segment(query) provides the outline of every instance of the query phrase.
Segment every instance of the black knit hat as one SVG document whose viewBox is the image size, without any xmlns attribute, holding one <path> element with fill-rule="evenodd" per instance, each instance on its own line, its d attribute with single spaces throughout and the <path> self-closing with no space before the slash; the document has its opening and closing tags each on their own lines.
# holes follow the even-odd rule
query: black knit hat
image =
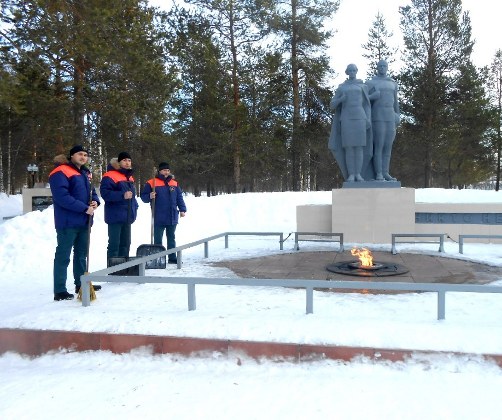
<svg viewBox="0 0 502 420">
<path fill-rule="evenodd" d="M 131 159 L 132 161 L 131 155 L 127 152 L 120 152 L 118 155 L 118 162 L 119 162 L 124 159 Z"/>
<path fill-rule="evenodd" d="M 161 162 L 160 164 L 159 162 L 158 170 L 160 171 L 166 169 L 170 169 L 170 167 L 168 163 L 166 162 Z"/>
<path fill-rule="evenodd" d="M 84 152 L 88 153 L 88 151 L 84 149 L 82 145 L 76 145 L 72 147 L 69 153 L 70 158 L 73 154 L 80 152 Z"/>
</svg>

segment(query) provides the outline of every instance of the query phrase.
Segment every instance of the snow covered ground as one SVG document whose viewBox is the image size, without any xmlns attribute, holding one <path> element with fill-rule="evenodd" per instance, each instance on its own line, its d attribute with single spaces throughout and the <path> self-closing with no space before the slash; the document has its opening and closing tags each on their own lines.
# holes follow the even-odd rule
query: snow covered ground
<svg viewBox="0 0 502 420">
<path fill-rule="evenodd" d="M 253 360 L 238 354 L 225 358 L 216 353 L 189 358 L 172 355 L 152 355 L 146 348 L 120 356 L 105 352 L 70 353 L 62 351 L 32 359 L 11 353 L 0 356 L 0 418 L 51 418 L 65 413 L 74 418 L 135 418 L 147 415 L 164 418 L 316 418 L 502 418 L 499 405 L 502 369 L 480 357 L 440 356 L 417 356 L 403 363 L 375 362 L 361 358 L 350 363 L 318 360 L 297 365 L 287 361 Z M 21 197 L 0 195 L 0 217 L 19 216 L 0 222 L 0 327 L 91 331 L 345 345 L 502 354 L 502 308 L 500 295 L 447 293 L 447 320 L 436 321 L 435 294 L 375 295 L 315 293 L 315 314 L 304 314 L 305 291 L 266 288 L 219 286 L 197 286 L 197 311 L 187 311 L 185 286 L 162 284 L 104 284 L 96 301 L 84 309 L 79 301 L 52 301 L 52 262 L 56 243 L 52 209 L 22 215 Z M 331 192 L 287 192 L 283 193 L 256 193 L 207 197 L 186 196 L 188 211 L 178 226 L 176 242 L 180 245 L 226 231 L 281 231 L 287 234 L 296 230 L 295 207 L 301 204 L 330 204 Z M 184 251 L 181 271 L 172 266 L 155 275 L 234 277 L 229 270 L 208 266 L 209 262 L 293 251 L 293 237 L 287 241 L 280 252 L 276 238 L 231 237 L 229 250 L 224 248 L 224 240 L 211 242 L 208 261 L 203 258 L 203 245 Z M 502 194 L 493 191 L 428 189 L 415 191 L 417 202 L 502 202 Z M 502 244 L 468 244 L 461 256 L 455 243 L 446 243 L 446 255 L 502 267 Z M 97 212 L 91 238 L 90 271 L 106 267 L 106 227 L 101 206 Z M 133 227 L 132 253 L 141 244 L 150 243 L 150 208 L 140 202 L 139 216 Z M 401 245 L 400 252 L 432 252 L 430 245 Z M 333 246 L 304 243 L 301 251 L 330 250 Z M 370 246 L 370 250 L 389 249 L 389 244 Z M 73 289 L 71 274 L 67 288 Z"/>
</svg>

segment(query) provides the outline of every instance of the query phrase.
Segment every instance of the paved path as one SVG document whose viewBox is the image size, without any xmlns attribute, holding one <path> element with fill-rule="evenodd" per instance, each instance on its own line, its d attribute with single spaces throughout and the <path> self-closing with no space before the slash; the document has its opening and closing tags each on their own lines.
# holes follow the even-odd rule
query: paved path
<svg viewBox="0 0 502 420">
<path fill-rule="evenodd" d="M 332 251 L 306 252 L 299 251 L 290 253 L 248 259 L 218 262 L 212 265 L 229 268 L 240 277 L 255 278 L 261 278 L 308 279 L 358 281 L 376 279 L 375 277 L 367 278 L 340 274 L 328 271 L 325 266 L 344 261 L 358 261 L 347 251 L 340 253 Z M 408 273 L 395 276 L 378 277 L 378 281 L 428 283 L 457 283 L 486 284 L 502 278 L 502 268 L 488 266 L 483 264 L 454 259 L 439 255 L 430 255 L 401 253 L 393 255 L 389 252 L 377 252 L 372 252 L 375 263 L 390 263 L 403 265 L 409 269 Z"/>
</svg>

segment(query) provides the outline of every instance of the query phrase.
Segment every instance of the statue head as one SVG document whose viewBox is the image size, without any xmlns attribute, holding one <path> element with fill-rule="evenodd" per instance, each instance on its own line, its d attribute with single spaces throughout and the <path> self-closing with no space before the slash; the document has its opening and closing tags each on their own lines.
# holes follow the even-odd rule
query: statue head
<svg viewBox="0 0 502 420">
<path fill-rule="evenodd" d="M 345 72 L 345 74 L 349 76 L 349 79 L 353 79 L 356 77 L 358 69 L 356 65 L 354 64 L 349 64 L 346 69 Z"/>
<path fill-rule="evenodd" d="M 388 68 L 388 64 L 386 60 L 380 60 L 377 64 L 377 74 L 381 76 L 385 76 L 387 73 Z"/>
</svg>

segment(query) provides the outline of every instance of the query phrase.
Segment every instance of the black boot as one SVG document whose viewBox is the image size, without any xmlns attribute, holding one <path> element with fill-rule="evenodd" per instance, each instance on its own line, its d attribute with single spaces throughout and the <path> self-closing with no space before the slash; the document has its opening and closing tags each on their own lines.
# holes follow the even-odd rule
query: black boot
<svg viewBox="0 0 502 420">
<path fill-rule="evenodd" d="M 102 287 L 99 285 L 94 285 L 92 286 L 94 290 L 95 291 L 101 290 Z M 80 290 L 80 286 L 76 286 L 75 289 L 75 293 L 78 294 Z"/>
<path fill-rule="evenodd" d="M 69 293 L 66 290 L 65 292 L 55 293 L 54 295 L 54 299 L 55 301 L 68 300 L 72 300 L 74 297 L 74 295 Z"/>
</svg>

